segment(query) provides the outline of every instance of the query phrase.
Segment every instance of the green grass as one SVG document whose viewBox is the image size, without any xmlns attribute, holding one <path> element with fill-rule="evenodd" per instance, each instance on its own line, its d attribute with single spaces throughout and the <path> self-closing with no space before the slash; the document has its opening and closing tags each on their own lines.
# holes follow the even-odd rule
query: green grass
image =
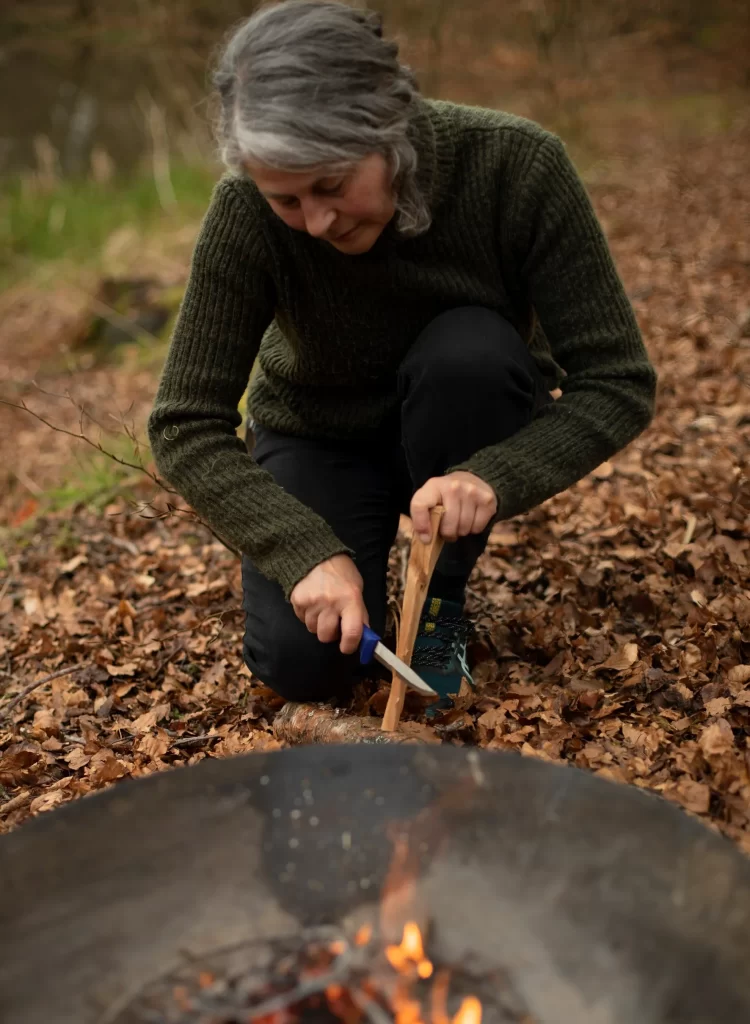
<svg viewBox="0 0 750 1024">
<path fill-rule="evenodd" d="M 83 506 L 94 509 L 101 513 L 114 498 L 123 495 L 131 496 L 132 487 L 147 478 L 143 474 L 119 465 L 101 453 L 93 453 L 77 460 L 71 466 L 69 473 L 61 484 L 48 490 L 41 496 L 37 510 L 19 525 L 0 528 L 0 571 L 6 570 L 9 564 L 7 553 L 12 550 L 18 551 L 31 545 L 40 518 L 50 515 L 59 515 L 73 508 Z M 73 541 L 78 539 L 67 522 L 63 521 L 54 545 L 62 557 L 69 557 L 74 551 Z"/>
<path fill-rule="evenodd" d="M 30 269 L 63 260 L 81 266 L 95 266 L 106 241 L 116 231 L 124 227 L 145 232 L 157 232 L 200 217 L 206 208 L 218 172 L 213 168 L 174 164 L 170 176 L 177 204 L 167 209 L 163 209 L 152 175 L 141 172 L 126 177 L 118 176 L 105 183 L 86 180 L 62 180 L 50 187 L 29 176 L 17 176 L 0 181 L 0 287 L 27 275 Z"/>
<path fill-rule="evenodd" d="M 140 481 L 141 475 L 134 470 L 121 466 L 99 452 L 79 459 L 78 464 L 61 484 L 45 492 L 40 502 L 39 513 L 64 511 L 80 504 L 100 511 L 117 495 L 126 491 L 136 482 Z"/>
</svg>

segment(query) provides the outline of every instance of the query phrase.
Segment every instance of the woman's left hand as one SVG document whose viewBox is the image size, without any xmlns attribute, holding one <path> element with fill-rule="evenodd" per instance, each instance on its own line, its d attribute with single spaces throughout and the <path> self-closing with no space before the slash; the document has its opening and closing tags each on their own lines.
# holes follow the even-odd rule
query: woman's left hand
<svg viewBox="0 0 750 1024">
<path fill-rule="evenodd" d="M 497 511 L 497 498 L 491 486 L 474 474 L 466 471 L 455 471 L 444 476 L 430 478 L 414 495 L 411 502 L 410 513 L 415 532 L 424 543 L 429 542 L 431 535 L 430 510 L 437 505 L 443 505 L 446 510 L 441 521 L 440 534 L 446 541 L 454 541 L 461 537 L 481 532 L 488 524 Z"/>
</svg>

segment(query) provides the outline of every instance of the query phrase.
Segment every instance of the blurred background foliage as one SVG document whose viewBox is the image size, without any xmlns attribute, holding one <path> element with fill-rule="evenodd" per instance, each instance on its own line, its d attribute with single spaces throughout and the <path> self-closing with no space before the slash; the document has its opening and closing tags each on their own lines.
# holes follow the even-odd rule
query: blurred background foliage
<svg viewBox="0 0 750 1024">
<path fill-rule="evenodd" d="M 204 207 L 217 173 L 212 142 L 208 71 L 211 56 L 231 26 L 255 8 L 250 0 L 4 0 L 0 19 L 0 274 L 6 280 L 16 278 L 28 259 L 46 261 L 62 255 L 79 260 L 95 253 L 117 227 L 127 223 L 146 230 L 151 223 L 194 217 Z M 618 137 L 632 137 L 646 116 L 681 132 L 721 129 L 746 97 L 750 81 L 750 2 L 744 0 L 452 0 L 372 0 L 385 17 L 386 30 L 400 39 L 404 58 L 416 68 L 426 94 L 503 108 L 537 119 L 563 134 L 579 160 L 591 161 L 618 150 Z"/>
<path fill-rule="evenodd" d="M 206 95 L 207 59 L 231 26 L 258 6 L 248 0 L 90 0 L 5 0 L 0 18 L 0 91 L 5 98 L 0 115 L 0 168 L 21 169 L 35 164 L 76 175 L 91 167 L 104 176 L 110 159 L 117 168 L 134 165 L 146 147 L 163 145 L 165 134 L 181 159 L 205 158 L 210 152 Z M 602 74 L 609 66 L 613 79 L 607 92 L 646 96 L 652 84 L 642 59 L 648 50 L 650 65 L 660 58 L 672 88 L 716 87 L 720 80 L 690 81 L 697 56 L 722 72 L 720 85 L 750 85 L 750 4 L 743 0 L 520 0 L 373 0 L 372 5 L 384 14 L 387 30 L 401 39 L 404 57 L 420 71 L 425 92 L 495 106 L 513 103 L 538 110 L 540 98 L 564 98 L 567 78 L 587 75 L 600 96 Z"/>
</svg>

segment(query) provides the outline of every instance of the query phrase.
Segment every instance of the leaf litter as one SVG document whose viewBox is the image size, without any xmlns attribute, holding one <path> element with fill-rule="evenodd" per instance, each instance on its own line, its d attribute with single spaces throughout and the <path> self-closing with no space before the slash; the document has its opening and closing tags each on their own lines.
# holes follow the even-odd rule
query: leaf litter
<svg viewBox="0 0 750 1024">
<path fill-rule="evenodd" d="M 668 145 L 652 140 L 633 155 L 627 175 L 613 167 L 591 190 L 659 373 L 658 411 L 653 424 L 634 443 L 574 487 L 526 515 L 498 525 L 471 581 L 468 607 L 477 625 L 472 647 L 478 686 L 433 725 L 418 721 L 408 702 L 405 726 L 417 739 L 510 751 L 580 768 L 658 793 L 750 850 L 750 246 L 749 122 L 741 120 L 720 137 Z M 279 749 L 272 722 L 283 701 L 250 674 L 241 661 L 243 619 L 239 565 L 233 555 L 201 528 L 180 516 L 144 518 L 119 499 L 102 515 L 84 508 L 39 519 L 32 544 L 13 550 L 0 589 L 0 829 L 10 830 L 30 817 L 125 779 L 249 751 Z M 346 714 L 383 715 L 384 691 L 360 685 Z M 389 576 L 392 598 L 398 595 L 408 541 L 403 533 L 392 555 Z M 60 669 L 79 664 L 79 671 L 41 683 L 6 715 L 4 710 L 22 689 Z M 64 519 L 67 540 L 58 541 Z"/>
</svg>

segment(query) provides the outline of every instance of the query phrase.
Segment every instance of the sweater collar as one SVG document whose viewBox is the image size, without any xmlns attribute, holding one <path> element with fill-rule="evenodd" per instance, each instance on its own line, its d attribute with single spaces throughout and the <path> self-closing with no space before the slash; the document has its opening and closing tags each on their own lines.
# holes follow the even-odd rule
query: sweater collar
<svg viewBox="0 0 750 1024">
<path fill-rule="evenodd" d="M 440 106 L 436 102 L 420 98 L 407 131 L 407 136 L 414 146 L 418 160 L 416 175 L 416 183 L 426 200 L 433 215 L 447 194 L 451 180 L 455 156 L 455 147 L 445 119 L 440 110 Z"/>
</svg>

